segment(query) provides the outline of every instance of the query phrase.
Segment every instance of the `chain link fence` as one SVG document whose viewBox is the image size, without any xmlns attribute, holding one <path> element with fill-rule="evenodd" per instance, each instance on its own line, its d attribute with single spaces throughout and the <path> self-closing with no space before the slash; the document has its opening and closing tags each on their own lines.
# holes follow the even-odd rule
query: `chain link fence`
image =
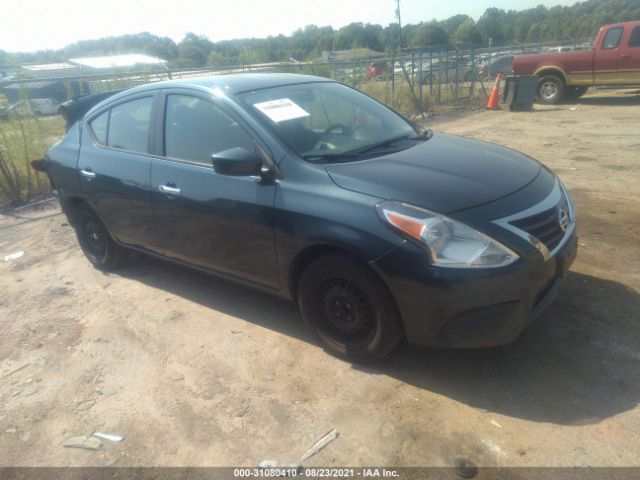
<svg viewBox="0 0 640 480">
<path fill-rule="evenodd" d="M 334 79 L 356 88 L 408 117 L 418 119 L 436 104 L 470 102 L 478 104 L 485 99 L 493 78 L 500 72 L 510 74 L 512 57 L 517 54 L 539 52 L 550 48 L 560 49 L 556 44 L 537 44 L 517 47 L 503 47 L 499 50 L 421 49 L 406 51 L 401 55 L 385 55 L 364 59 L 335 60 L 324 63 L 276 63 L 208 68 L 179 69 L 173 70 L 168 68 L 57 76 L 54 69 L 37 78 L 20 72 L 20 67 L 12 73 L 4 68 L 5 77 L 0 77 L 0 206 L 18 204 L 50 194 L 50 187 L 46 178 L 30 169 L 29 161 L 43 156 L 48 148 L 64 134 L 66 124 L 57 111 L 63 102 L 79 96 L 117 90 L 157 81 L 246 72 L 272 72 L 308 74 Z"/>
</svg>

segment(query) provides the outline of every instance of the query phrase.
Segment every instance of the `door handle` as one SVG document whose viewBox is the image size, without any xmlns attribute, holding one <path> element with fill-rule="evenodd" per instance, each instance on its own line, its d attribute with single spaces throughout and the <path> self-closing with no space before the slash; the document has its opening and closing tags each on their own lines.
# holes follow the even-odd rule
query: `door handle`
<svg viewBox="0 0 640 480">
<path fill-rule="evenodd" d="M 624 54 L 626 55 L 621 55 L 620 58 L 622 60 L 627 60 L 632 58 L 632 55 L 628 54 Z"/>
<path fill-rule="evenodd" d="M 159 187 L 159 191 L 168 195 L 170 195 L 179 196 L 181 193 L 181 189 L 179 188 L 167 185 L 160 185 Z"/>
<path fill-rule="evenodd" d="M 96 173 L 92 171 L 93 170 L 89 167 L 80 170 L 80 174 L 84 177 L 88 179 L 92 179 L 96 177 Z"/>
</svg>

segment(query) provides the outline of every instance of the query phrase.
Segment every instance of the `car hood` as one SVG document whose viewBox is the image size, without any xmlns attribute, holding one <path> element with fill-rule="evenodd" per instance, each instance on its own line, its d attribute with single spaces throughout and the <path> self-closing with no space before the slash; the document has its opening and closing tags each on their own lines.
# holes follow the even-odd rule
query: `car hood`
<svg viewBox="0 0 640 480">
<path fill-rule="evenodd" d="M 413 147 L 388 155 L 360 161 L 325 165 L 326 170 L 334 182 L 342 188 L 386 199 L 406 202 L 441 213 L 449 213 L 481 205 L 498 199 L 520 190 L 535 179 L 542 167 L 538 162 L 525 155 L 497 145 L 436 132 L 432 138 Z"/>
</svg>

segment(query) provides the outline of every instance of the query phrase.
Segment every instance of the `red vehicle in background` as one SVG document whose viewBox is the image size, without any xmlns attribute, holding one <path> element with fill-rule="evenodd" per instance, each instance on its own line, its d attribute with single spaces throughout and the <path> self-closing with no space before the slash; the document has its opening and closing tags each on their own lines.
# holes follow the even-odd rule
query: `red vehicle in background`
<svg viewBox="0 0 640 480">
<path fill-rule="evenodd" d="M 592 50 L 549 54 L 520 55 L 514 58 L 512 69 L 515 75 L 533 75 L 539 77 L 537 97 L 540 103 L 555 104 L 565 99 L 579 98 L 592 86 L 640 86 L 640 21 L 602 26 L 599 31 Z"/>
<path fill-rule="evenodd" d="M 368 74 L 370 78 L 375 78 L 379 77 L 384 78 L 388 70 L 388 66 L 386 60 L 378 60 L 380 61 L 375 61 L 370 64 L 368 70 Z"/>
</svg>

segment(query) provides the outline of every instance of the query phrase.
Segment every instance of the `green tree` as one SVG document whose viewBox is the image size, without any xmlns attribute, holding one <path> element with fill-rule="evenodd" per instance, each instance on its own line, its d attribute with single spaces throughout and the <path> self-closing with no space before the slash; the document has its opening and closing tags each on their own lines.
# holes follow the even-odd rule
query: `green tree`
<svg viewBox="0 0 640 480">
<path fill-rule="evenodd" d="M 260 60 L 260 56 L 256 50 L 249 47 L 242 47 L 242 48 L 238 56 L 238 62 L 243 65 L 248 65 L 258 63 Z"/>
<path fill-rule="evenodd" d="M 213 43 L 205 37 L 197 35 L 193 33 L 187 33 L 183 40 L 178 45 L 178 58 L 182 60 L 192 67 L 200 67 L 205 65 L 209 54 L 213 47 Z"/>
<path fill-rule="evenodd" d="M 0 64 L 13 64 L 58 62 L 77 57 L 132 53 L 144 53 L 169 60 L 174 67 L 195 67 L 220 62 L 222 56 L 227 64 L 284 61 L 292 57 L 298 60 L 314 60 L 320 57 L 323 51 L 362 48 L 391 52 L 399 48 L 399 31 L 396 22 L 385 26 L 360 23 L 353 23 L 337 30 L 329 26 L 306 25 L 289 36 L 281 35 L 261 39 L 243 38 L 213 43 L 205 37 L 189 33 L 177 44 L 169 38 L 156 36 L 148 32 L 76 42 L 61 49 L 7 54 L 0 52 Z M 453 42 L 486 46 L 490 37 L 496 46 L 526 42 L 557 41 L 577 42 L 593 39 L 603 24 L 640 20 L 640 0 L 588 0 L 578 2 L 571 6 L 537 7 L 519 11 L 488 8 L 477 22 L 464 14 L 456 15 L 445 20 L 402 25 L 403 47 L 411 46 L 441 45 Z"/>
<path fill-rule="evenodd" d="M 529 42 L 536 42 L 540 41 L 541 35 L 541 29 L 540 24 L 536 23 L 536 24 L 532 25 L 530 29 L 528 31 L 526 40 Z"/>
<path fill-rule="evenodd" d="M 443 21 L 439 22 L 441 27 L 450 35 L 454 35 L 454 32 L 458 30 L 460 26 L 469 20 L 473 20 L 468 15 L 462 14 L 458 14 L 460 15 L 455 15 Z"/>
<path fill-rule="evenodd" d="M 487 40 L 492 39 L 494 44 L 503 44 L 506 38 L 505 37 L 504 28 L 507 23 L 505 20 L 505 11 L 497 8 L 488 8 L 478 21 L 477 26 L 484 39 Z"/>
<path fill-rule="evenodd" d="M 479 31 L 474 20 L 472 18 L 468 18 L 461 24 L 460 24 L 453 34 L 452 38 L 455 42 L 459 43 L 475 45 L 480 45 L 482 42 L 482 36 Z"/>
<path fill-rule="evenodd" d="M 228 60 L 220 53 L 215 51 L 211 51 L 208 56 L 207 61 L 207 66 L 220 67 L 225 66 L 229 64 Z"/>
<path fill-rule="evenodd" d="M 424 46 L 443 45 L 449 43 L 449 36 L 445 30 L 435 20 L 430 22 L 421 24 L 411 42 L 412 45 L 417 46 Z"/>
</svg>

